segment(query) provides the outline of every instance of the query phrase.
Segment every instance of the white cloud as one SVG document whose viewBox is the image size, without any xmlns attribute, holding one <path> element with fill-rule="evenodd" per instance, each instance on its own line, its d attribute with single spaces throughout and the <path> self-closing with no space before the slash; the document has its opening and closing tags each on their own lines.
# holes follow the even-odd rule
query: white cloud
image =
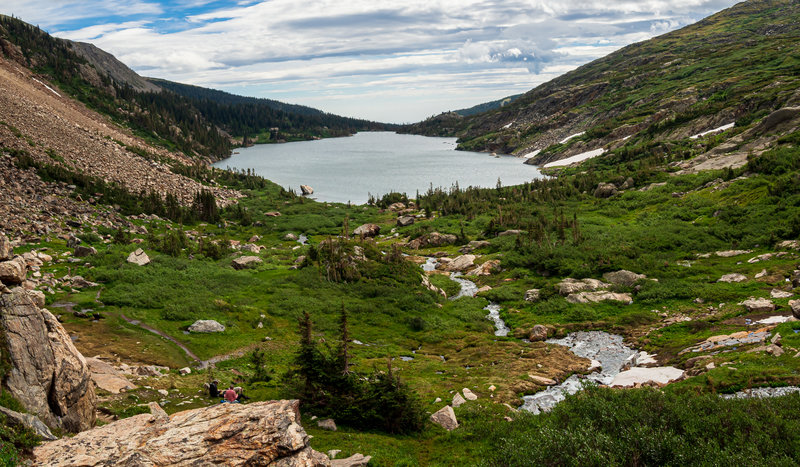
<svg viewBox="0 0 800 467">
<path fill-rule="evenodd" d="M 401 2 L 382 0 L 282 0 L 229 2 L 227 8 L 198 12 L 198 8 L 215 3 L 208 0 L 184 0 L 163 5 L 151 0 L 60 1 L 50 0 L 6 0 L 0 10 L 46 26 L 60 37 L 93 42 L 144 75 L 315 105 L 325 110 L 390 121 L 411 121 L 430 115 L 433 105 L 442 110 L 459 108 L 524 91 L 567 70 L 626 45 L 673 30 L 735 3 L 735 0 L 408 0 Z"/>
</svg>

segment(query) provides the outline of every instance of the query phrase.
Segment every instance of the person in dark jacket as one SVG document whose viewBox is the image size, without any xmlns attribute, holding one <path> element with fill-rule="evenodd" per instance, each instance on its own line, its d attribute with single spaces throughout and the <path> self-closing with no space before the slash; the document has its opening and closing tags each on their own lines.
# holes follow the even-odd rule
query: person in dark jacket
<svg viewBox="0 0 800 467">
<path fill-rule="evenodd" d="M 220 397 L 220 395 L 218 389 L 218 382 L 219 381 L 215 380 L 210 383 L 209 388 L 209 394 L 210 398 L 215 398 Z"/>
</svg>

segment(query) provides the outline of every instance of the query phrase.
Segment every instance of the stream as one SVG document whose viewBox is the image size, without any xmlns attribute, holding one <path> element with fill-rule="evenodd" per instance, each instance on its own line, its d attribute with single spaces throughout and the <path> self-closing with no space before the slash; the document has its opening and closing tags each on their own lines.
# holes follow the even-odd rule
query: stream
<svg viewBox="0 0 800 467">
<path fill-rule="evenodd" d="M 459 293 L 453 297 L 449 297 L 449 300 L 455 300 L 464 297 L 473 297 L 477 294 L 478 288 L 474 282 L 464 278 L 462 272 L 455 272 L 450 274 L 449 278 L 453 281 L 459 284 L 460 288 Z M 495 336 L 502 337 L 507 336 L 510 330 L 500 316 L 499 312 L 501 308 L 499 304 L 491 302 L 484 308 L 489 314 L 485 317 L 494 322 L 495 328 Z M 438 260 L 433 257 L 427 257 L 425 263 L 421 265 L 422 271 L 430 272 L 435 270 Z"/>
<path fill-rule="evenodd" d="M 585 382 L 608 385 L 622 370 L 631 357 L 639 352 L 624 345 L 622 336 L 599 331 L 574 332 L 562 339 L 547 339 L 547 343 L 565 346 L 576 355 L 593 360 L 593 366 L 601 366 L 599 370 L 587 375 L 572 375 L 560 384 L 548 388 L 535 394 L 523 397 L 524 403 L 521 408 L 535 414 L 550 410 L 558 403 L 565 399 L 567 394 L 571 395 L 576 393 L 582 389 Z"/>
</svg>

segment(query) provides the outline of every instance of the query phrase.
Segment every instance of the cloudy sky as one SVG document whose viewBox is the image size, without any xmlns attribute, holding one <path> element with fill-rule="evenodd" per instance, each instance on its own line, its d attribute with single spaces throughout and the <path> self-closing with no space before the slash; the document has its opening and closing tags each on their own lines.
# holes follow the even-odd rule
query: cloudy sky
<svg viewBox="0 0 800 467">
<path fill-rule="evenodd" d="M 625 46 L 684 26 L 737 3 L 733 0 L 265 0 L 216 1 L 211 0 L 2 0 L 0 13 L 13 14 L 59 37 L 90 42 L 111 53 L 140 74 L 255 96 L 312 106 L 333 113 L 390 122 L 414 122 L 446 110 L 456 110 L 528 90 L 582 64 Z"/>
</svg>

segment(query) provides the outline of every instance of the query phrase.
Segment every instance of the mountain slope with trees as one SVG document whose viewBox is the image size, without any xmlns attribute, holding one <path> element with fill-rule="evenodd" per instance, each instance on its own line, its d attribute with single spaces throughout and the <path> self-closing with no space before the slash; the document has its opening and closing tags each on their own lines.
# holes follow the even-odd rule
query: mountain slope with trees
<svg viewBox="0 0 800 467">
<path fill-rule="evenodd" d="M 789 0 L 749 0 L 687 27 L 644 42 L 633 44 L 535 88 L 505 107 L 462 119 L 435 117 L 439 122 L 421 122 L 403 130 L 410 132 L 447 134 L 459 137 L 459 149 L 507 153 L 521 156 L 535 153 L 531 163 L 542 164 L 595 149 L 637 145 L 647 141 L 663 141 L 683 138 L 734 123 L 737 132 L 747 129 L 775 109 L 800 104 L 800 4 Z M 448 130 L 436 132 L 436 125 Z"/>
</svg>

